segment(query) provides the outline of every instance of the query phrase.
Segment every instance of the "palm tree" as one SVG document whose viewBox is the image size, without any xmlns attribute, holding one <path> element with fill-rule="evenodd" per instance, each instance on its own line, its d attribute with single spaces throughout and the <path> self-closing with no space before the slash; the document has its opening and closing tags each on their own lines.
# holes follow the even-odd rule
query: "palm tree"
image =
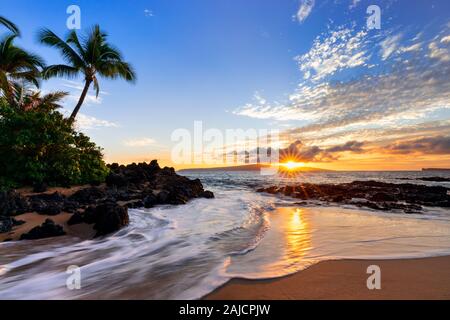
<svg viewBox="0 0 450 320">
<path fill-rule="evenodd" d="M 7 19 L 2 16 L 0 16 L 0 25 L 2 25 L 9 29 L 9 30 L 15 34 L 15 35 L 20 36 L 20 32 L 17 26 L 13 23 Z"/>
<path fill-rule="evenodd" d="M 38 56 L 28 52 L 14 45 L 14 39 L 18 36 L 9 34 L 0 41 L 0 92 L 9 102 L 12 99 L 17 82 L 19 81 L 23 83 L 31 83 L 37 87 L 39 87 L 39 80 L 41 73 L 39 68 L 44 68 L 44 61 Z"/>
<path fill-rule="evenodd" d="M 80 41 L 75 31 L 70 32 L 65 41 L 60 38 L 50 30 L 46 29 L 41 30 L 39 34 L 39 40 L 44 44 L 58 49 L 61 53 L 67 65 L 61 64 L 49 66 L 44 69 L 43 76 L 46 80 L 53 77 L 58 77 L 74 78 L 80 75 L 84 76 L 85 85 L 78 102 L 73 111 L 69 119 L 73 122 L 83 103 L 90 87 L 92 83 L 98 97 L 100 90 L 97 75 L 111 79 L 121 78 L 131 82 L 135 82 L 136 76 L 131 65 L 124 61 L 120 52 L 113 46 L 107 42 L 107 34 L 101 31 L 97 24 L 87 35 L 88 36 Z"/>
</svg>

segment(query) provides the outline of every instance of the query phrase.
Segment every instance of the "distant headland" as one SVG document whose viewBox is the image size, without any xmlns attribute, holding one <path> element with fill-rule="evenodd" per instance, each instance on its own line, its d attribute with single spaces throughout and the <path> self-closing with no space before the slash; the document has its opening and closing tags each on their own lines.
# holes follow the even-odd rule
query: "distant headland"
<svg viewBox="0 0 450 320">
<path fill-rule="evenodd" d="M 191 171 L 201 172 L 212 171 L 229 171 L 227 172 L 234 171 L 258 171 L 262 169 L 269 168 L 272 166 L 268 164 L 250 164 L 248 165 L 233 166 L 223 167 L 203 168 L 199 168 L 185 169 L 178 170 L 178 172 Z M 309 167 L 300 167 L 295 170 L 296 171 L 307 172 L 331 172 L 332 170 L 321 169 L 317 168 Z"/>
</svg>

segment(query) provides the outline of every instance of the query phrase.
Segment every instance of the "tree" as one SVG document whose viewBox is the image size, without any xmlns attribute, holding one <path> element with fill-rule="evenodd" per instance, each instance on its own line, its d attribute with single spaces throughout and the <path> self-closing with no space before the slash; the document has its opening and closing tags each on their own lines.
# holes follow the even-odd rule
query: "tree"
<svg viewBox="0 0 450 320">
<path fill-rule="evenodd" d="M 14 45 L 14 41 L 17 36 L 11 34 L 4 37 L 0 42 L 0 92 L 7 100 L 11 102 L 15 93 L 14 92 L 15 88 L 19 83 L 17 82 L 30 83 L 39 88 L 39 80 L 41 73 L 40 69 L 45 67 L 43 59 L 36 55 L 28 52 L 21 48 Z"/>
<path fill-rule="evenodd" d="M 0 25 L 2 25 L 9 29 L 9 30 L 15 34 L 15 35 L 20 36 L 20 31 L 16 25 L 15 24 L 4 17 L 2 16 L 0 16 Z"/>
<path fill-rule="evenodd" d="M 98 147 L 85 135 L 74 130 L 72 125 L 56 110 L 46 111 L 38 108 L 25 110 L 10 106 L 6 100 L 0 98 L 0 190 L 6 190 L 25 186 L 45 184 L 52 186 L 68 186 L 77 184 L 100 183 L 104 181 L 109 172 L 103 160 L 102 150 Z"/>
<path fill-rule="evenodd" d="M 35 111 L 50 112 L 55 110 L 61 108 L 60 101 L 68 95 L 68 92 L 59 91 L 53 92 L 43 95 L 42 96 L 41 91 L 33 91 L 24 86 L 19 85 L 15 85 L 14 94 L 11 100 L 10 99 L 11 106 L 19 110 L 26 111 Z"/>
<path fill-rule="evenodd" d="M 130 64 L 124 61 L 120 52 L 112 45 L 107 42 L 107 34 L 100 30 L 100 26 L 96 25 L 81 42 L 75 30 L 70 32 L 65 41 L 48 29 L 44 29 L 39 32 L 39 39 L 41 43 L 55 48 L 59 50 L 67 64 L 52 65 L 45 68 L 43 72 L 43 78 L 48 79 L 54 77 L 59 77 L 74 78 L 81 74 L 84 77 L 85 85 L 78 102 L 73 111 L 70 117 L 70 122 L 74 121 L 85 99 L 89 89 L 92 83 L 98 97 L 100 90 L 99 83 L 97 75 L 111 79 L 121 78 L 127 81 L 134 82 L 136 78 L 135 72 Z"/>
</svg>

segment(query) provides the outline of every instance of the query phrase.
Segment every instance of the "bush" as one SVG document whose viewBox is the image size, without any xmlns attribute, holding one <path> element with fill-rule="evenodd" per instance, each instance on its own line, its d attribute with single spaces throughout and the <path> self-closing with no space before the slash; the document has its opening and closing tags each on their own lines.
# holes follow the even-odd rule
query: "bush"
<svg viewBox="0 0 450 320">
<path fill-rule="evenodd" d="M 0 186 L 4 189 L 29 185 L 35 185 L 44 183 L 50 186 L 67 186 L 76 184 L 99 183 L 104 181 L 109 171 L 102 158 L 102 150 L 93 143 L 86 135 L 75 131 L 59 111 L 43 111 L 35 110 L 25 111 L 10 107 L 4 100 L 0 102 Z"/>
</svg>

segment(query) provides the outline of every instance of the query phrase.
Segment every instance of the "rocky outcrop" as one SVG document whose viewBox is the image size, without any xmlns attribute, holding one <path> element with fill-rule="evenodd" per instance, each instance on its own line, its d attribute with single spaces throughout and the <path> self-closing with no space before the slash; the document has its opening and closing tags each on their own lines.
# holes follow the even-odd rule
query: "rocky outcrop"
<svg viewBox="0 0 450 320">
<path fill-rule="evenodd" d="M 4 217 L 0 216 L 0 233 L 6 233 L 12 230 L 13 227 L 21 225 L 25 223 L 24 221 L 13 219 L 15 218 L 8 217 Z"/>
<path fill-rule="evenodd" d="M 423 177 L 421 178 L 417 178 L 417 180 L 432 182 L 450 182 L 450 178 L 438 177 Z"/>
<path fill-rule="evenodd" d="M 40 226 L 38 226 L 32 229 L 27 233 L 21 235 L 21 240 L 31 240 L 47 238 L 61 236 L 66 234 L 64 231 L 62 226 L 56 224 L 50 219 L 46 219 L 44 223 Z"/>
<path fill-rule="evenodd" d="M 413 184 L 396 184 L 373 181 L 355 181 L 351 183 L 337 184 L 313 184 L 307 183 L 295 185 L 278 186 L 274 186 L 258 189 L 257 192 L 264 192 L 272 194 L 280 194 L 303 200 L 317 200 L 334 203 L 355 205 L 361 207 L 367 207 L 376 210 L 388 211 L 392 210 L 403 211 L 406 213 L 417 213 L 421 212 L 423 206 L 445 207 L 450 208 L 450 200 L 449 189 L 441 186 L 429 186 Z"/>
<path fill-rule="evenodd" d="M 126 202 L 128 206 L 135 207 L 142 204 L 146 208 L 161 204 L 184 204 L 191 199 L 196 198 L 213 198 L 214 196 L 212 192 L 204 190 L 203 186 L 199 179 L 192 180 L 186 177 L 176 174 L 174 168 L 160 168 L 156 160 L 149 163 L 132 164 L 127 166 L 115 164 L 109 166 L 111 172 L 106 181 L 108 188 L 108 192 L 107 196 L 113 198 Z"/>
<path fill-rule="evenodd" d="M 129 224 L 128 208 L 150 208 L 157 205 L 168 204 L 176 205 L 183 204 L 194 198 L 214 198 L 214 194 L 209 191 L 205 191 L 199 179 L 194 180 L 178 175 L 173 168 L 160 168 L 156 160 L 149 163 L 130 164 L 126 166 L 115 164 L 109 165 L 110 173 L 103 185 L 82 188 L 67 196 L 58 192 L 50 193 L 42 193 L 24 196 L 14 191 L 0 193 L 0 231 L 9 232 L 14 225 L 11 217 L 30 212 L 36 212 L 43 215 L 55 216 L 63 212 L 74 213 L 67 224 L 71 225 L 82 223 L 92 224 L 96 233 L 96 237 L 106 235 L 116 231 Z M 46 231 L 50 227 L 46 224 L 45 229 L 39 229 L 35 232 Z"/>
<path fill-rule="evenodd" d="M 94 206 L 90 206 L 82 213 L 76 213 L 68 220 L 68 225 L 73 225 L 82 223 L 93 224 L 93 228 L 97 231 L 95 237 L 103 236 L 116 231 L 129 224 L 129 218 L 127 208 L 123 206 L 121 206 L 114 202 L 107 202 Z"/>
</svg>

